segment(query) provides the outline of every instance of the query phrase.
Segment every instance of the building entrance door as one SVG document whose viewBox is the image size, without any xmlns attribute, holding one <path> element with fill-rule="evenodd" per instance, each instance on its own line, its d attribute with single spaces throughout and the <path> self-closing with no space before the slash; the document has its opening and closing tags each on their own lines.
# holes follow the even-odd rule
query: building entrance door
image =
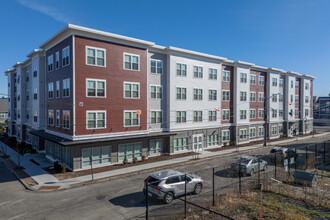
<svg viewBox="0 0 330 220">
<path fill-rule="evenodd" d="M 203 150 L 203 134 L 195 134 L 197 135 L 193 135 L 193 151 L 198 151 L 196 152 Z"/>
</svg>

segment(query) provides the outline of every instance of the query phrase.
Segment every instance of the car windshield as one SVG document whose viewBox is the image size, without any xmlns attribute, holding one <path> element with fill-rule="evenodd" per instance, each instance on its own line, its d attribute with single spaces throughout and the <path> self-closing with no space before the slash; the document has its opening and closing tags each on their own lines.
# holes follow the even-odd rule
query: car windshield
<svg viewBox="0 0 330 220">
<path fill-rule="evenodd" d="M 149 176 L 147 179 L 148 184 L 153 186 L 157 186 L 160 182 L 161 181 L 153 177 Z"/>
</svg>

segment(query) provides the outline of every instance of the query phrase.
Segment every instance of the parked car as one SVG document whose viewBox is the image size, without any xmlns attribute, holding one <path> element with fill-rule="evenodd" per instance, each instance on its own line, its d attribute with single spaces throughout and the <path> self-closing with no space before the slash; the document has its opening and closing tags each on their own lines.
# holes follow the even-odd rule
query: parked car
<svg viewBox="0 0 330 220">
<path fill-rule="evenodd" d="M 235 163 L 232 164 L 232 168 L 235 175 L 241 173 L 241 175 L 249 175 L 251 176 L 260 169 L 261 170 L 265 171 L 267 169 L 268 163 L 265 161 L 256 157 L 248 156 L 241 156 L 241 157 L 237 159 Z"/>
<path fill-rule="evenodd" d="M 281 163 L 286 159 L 294 158 L 294 160 L 295 162 L 298 157 L 298 155 L 293 149 L 286 147 L 274 147 L 270 152 L 270 160 L 271 162 L 275 162 L 275 156 L 276 158 L 276 162 L 281 162 Z"/>
<path fill-rule="evenodd" d="M 171 203 L 174 197 L 180 196 L 185 194 L 185 183 L 186 185 L 186 190 L 187 194 L 190 193 L 197 194 L 201 193 L 203 186 L 203 180 L 199 176 L 192 174 L 185 174 L 175 170 L 165 170 L 156 172 L 147 177 L 144 182 L 144 187 L 143 191 L 145 196 L 146 190 L 146 186 L 148 183 L 148 196 L 152 198 L 164 200 L 163 201 L 168 204 Z M 185 179 L 186 176 L 186 181 Z"/>
</svg>

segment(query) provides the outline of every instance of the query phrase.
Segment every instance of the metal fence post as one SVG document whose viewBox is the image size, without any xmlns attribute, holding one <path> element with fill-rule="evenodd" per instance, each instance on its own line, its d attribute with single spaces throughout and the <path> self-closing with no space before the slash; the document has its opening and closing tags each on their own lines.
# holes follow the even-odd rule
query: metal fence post
<svg viewBox="0 0 330 220">
<path fill-rule="evenodd" d="M 93 181 L 94 180 L 93 173 L 92 159 L 92 157 L 90 157 L 91 170 L 92 180 Z"/>
<path fill-rule="evenodd" d="M 307 150 L 308 152 L 308 146 L 306 146 L 305 149 L 305 170 L 307 170 L 307 166 L 308 164 L 307 159 L 308 161 L 308 155 Z"/>
<path fill-rule="evenodd" d="M 238 173 L 239 175 L 239 194 L 241 194 L 241 164 L 239 161 L 239 169 L 238 167 L 239 171 Z"/>
<path fill-rule="evenodd" d="M 324 147 L 323 160 L 323 166 L 325 169 L 326 159 L 326 143 L 324 140 Z"/>
<path fill-rule="evenodd" d="M 318 155 L 318 148 L 316 143 L 315 145 L 315 164 L 317 164 L 318 160 L 317 153 Z"/>
<path fill-rule="evenodd" d="M 213 177 L 213 206 L 215 206 L 215 170 L 213 167 L 213 175 L 212 173 Z"/>
<path fill-rule="evenodd" d="M 187 217 L 187 210 L 186 206 L 187 202 L 186 201 L 187 201 L 186 197 L 187 191 L 186 190 L 187 180 L 186 176 L 187 177 L 185 173 L 185 201 L 184 207 L 185 211 L 184 210 L 185 214 L 185 220 Z"/>
<path fill-rule="evenodd" d="M 277 153 L 275 153 L 275 169 L 274 170 L 275 174 L 274 172 L 275 175 L 274 176 L 276 180 L 277 174 Z"/>
<path fill-rule="evenodd" d="M 148 183 L 146 180 L 146 199 L 145 197 L 146 201 L 146 220 L 148 220 Z"/>
<path fill-rule="evenodd" d="M 260 158 L 258 158 L 258 187 L 260 184 Z"/>
<path fill-rule="evenodd" d="M 298 156 L 297 151 L 297 147 L 295 147 L 295 155 L 297 155 L 297 158 L 295 158 L 295 172 L 297 169 L 297 164 Z"/>
</svg>

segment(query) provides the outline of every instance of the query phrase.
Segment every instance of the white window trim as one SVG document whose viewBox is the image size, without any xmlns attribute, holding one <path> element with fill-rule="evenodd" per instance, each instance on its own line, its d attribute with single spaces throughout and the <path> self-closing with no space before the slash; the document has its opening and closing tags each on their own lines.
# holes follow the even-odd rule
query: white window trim
<svg viewBox="0 0 330 220">
<path fill-rule="evenodd" d="M 55 63 L 54 67 L 55 65 L 55 70 L 59 69 L 61 65 L 60 64 L 60 59 L 59 52 L 58 50 L 55 54 L 55 61 L 54 65 Z M 57 68 L 56 67 L 56 59 L 58 53 L 58 55 L 59 61 L 58 59 L 59 64 Z"/>
<path fill-rule="evenodd" d="M 249 115 L 249 119 L 253 119 L 257 119 L 256 116 L 256 109 L 249 109 L 251 110 L 249 111 L 254 110 L 255 114 L 254 116 L 256 117 L 253 118 L 252 118 L 250 114 Z"/>
<path fill-rule="evenodd" d="M 259 111 L 263 110 L 261 111 L 263 111 L 263 114 L 265 114 L 264 109 L 259 109 L 258 110 L 258 119 L 264 119 L 264 117 L 260 117 Z"/>
<path fill-rule="evenodd" d="M 62 49 L 62 67 L 64 67 L 69 66 L 71 62 L 70 59 L 70 46 L 68 46 Z M 63 64 L 63 51 L 66 49 L 68 48 L 69 52 L 68 54 L 69 60 L 68 64 L 64 65 Z"/>
<path fill-rule="evenodd" d="M 47 121 L 47 125 L 50 126 L 54 126 L 55 125 L 54 122 L 55 117 L 54 112 L 54 110 L 48 110 Z M 49 118 L 49 112 L 53 112 L 53 124 L 49 124 L 49 120 L 50 116 Z M 19 110 L 19 109 L 18 108 L 18 110 Z"/>
<path fill-rule="evenodd" d="M 163 120 L 164 114 L 162 110 L 158 109 L 157 110 L 153 109 L 154 110 L 150 110 L 150 124 L 153 125 L 159 124 L 163 124 Z M 162 117 L 162 122 L 160 123 L 157 122 L 157 113 L 156 116 L 156 123 L 151 123 L 151 120 L 152 116 L 151 118 L 151 112 L 161 112 L 162 114 L 161 113 Z"/>
<path fill-rule="evenodd" d="M 250 92 L 250 93 L 249 101 L 252 102 L 257 102 L 257 96 L 256 92 Z M 251 94 L 255 94 L 254 95 L 255 100 L 253 101 L 250 100 L 251 98 Z"/>
<path fill-rule="evenodd" d="M 259 131 L 260 128 L 262 128 L 263 132 L 262 136 L 263 134 L 264 136 L 264 127 L 263 126 L 259 126 L 258 129 L 258 136 L 260 136 Z"/>
<path fill-rule="evenodd" d="M 250 127 L 249 130 L 249 134 L 250 138 L 253 137 L 257 137 L 257 131 L 256 127 Z M 254 128 L 254 131 L 255 135 L 253 136 L 251 136 L 251 130 L 253 130 Z"/>
<path fill-rule="evenodd" d="M 162 75 L 163 73 L 164 65 L 163 64 L 163 60 L 155 59 L 150 59 L 150 67 L 149 71 L 150 69 L 150 74 L 157 75 Z M 156 73 L 152 73 L 151 70 L 151 61 L 156 61 Z M 162 64 L 162 72 L 161 73 L 157 73 L 157 63 L 159 60 Z"/>
<path fill-rule="evenodd" d="M 227 102 L 230 102 L 230 90 L 222 90 L 221 96 L 222 94 L 221 101 Z M 229 92 L 229 100 L 223 100 L 223 92 Z"/>
<path fill-rule="evenodd" d="M 210 67 L 208 68 L 209 70 L 208 74 L 209 72 L 208 77 L 208 79 L 211 80 L 216 80 L 214 81 L 218 80 L 218 70 L 219 69 Z M 216 70 L 216 73 L 217 79 L 210 79 L 210 72 L 211 68 L 212 70 Z M 213 73 L 213 75 L 214 75 L 214 74 Z"/>
<path fill-rule="evenodd" d="M 215 88 L 209 88 L 208 91 L 208 101 L 218 101 L 218 90 Z M 215 99 L 210 100 L 209 97 L 209 92 L 210 90 L 214 91 L 215 89 L 216 93 L 216 99 L 214 100 Z M 203 95 L 204 95 L 204 94 L 203 93 Z"/>
<path fill-rule="evenodd" d="M 124 110 L 123 119 L 123 127 L 139 127 L 140 125 L 140 117 L 142 116 L 138 117 L 138 125 L 131 125 L 129 126 L 125 125 L 125 113 L 128 112 L 132 112 L 137 113 L 138 110 Z"/>
<path fill-rule="evenodd" d="M 248 138 L 248 135 L 246 127 L 245 129 L 239 129 L 239 138 L 240 140 L 244 140 Z M 241 131 L 246 131 L 245 134 L 246 132 L 246 137 L 244 138 L 240 138 L 240 135 Z"/>
<path fill-rule="evenodd" d="M 192 74 L 193 72 L 193 78 L 196 79 L 203 79 L 204 77 L 204 66 L 200 65 L 193 65 L 193 69 Z M 202 77 L 195 77 L 194 74 L 194 67 L 198 67 L 197 68 L 201 67 L 202 69 Z"/>
<path fill-rule="evenodd" d="M 63 129 L 70 130 L 70 126 L 71 128 L 70 123 L 70 119 L 71 115 L 70 114 L 70 110 L 63 110 L 62 113 L 62 124 Z M 69 112 L 69 127 L 67 128 L 63 126 L 64 125 L 63 120 L 64 122 L 64 114 L 65 112 Z"/>
<path fill-rule="evenodd" d="M 222 80 L 221 78 L 222 82 L 229 82 L 230 82 L 230 74 L 231 72 L 227 70 L 222 70 Z M 229 74 L 229 81 L 225 80 L 225 81 L 223 79 L 223 72 L 228 72 Z"/>
<path fill-rule="evenodd" d="M 187 123 L 187 111 L 185 110 L 179 111 L 181 110 L 175 112 L 175 123 L 178 124 Z M 183 119 L 182 115 L 182 112 L 185 112 L 186 114 L 185 119 L 186 117 L 186 121 L 184 122 L 182 122 L 182 117 Z M 181 116 L 180 115 L 181 122 L 177 122 L 177 112 L 180 112 Z"/>
<path fill-rule="evenodd" d="M 67 79 L 63 79 L 62 82 L 62 98 L 70 98 L 71 87 L 71 83 L 70 80 L 71 82 L 70 78 L 65 78 Z M 64 81 L 66 81 L 69 80 L 69 91 L 68 96 L 64 96 L 64 91 L 63 93 L 64 88 L 63 83 L 64 85 Z"/>
<path fill-rule="evenodd" d="M 276 124 L 275 126 L 272 126 L 271 129 L 271 134 L 274 135 L 278 135 L 278 132 Z M 273 134 L 273 128 L 276 128 L 276 134 Z"/>
<path fill-rule="evenodd" d="M 176 62 L 175 69 L 175 76 L 177 77 L 187 77 L 188 75 L 188 67 L 187 63 Z M 186 75 L 184 76 L 181 74 L 182 75 L 177 75 L 177 64 L 184 65 L 186 65 Z"/>
<path fill-rule="evenodd" d="M 86 78 L 86 97 L 89 98 L 106 98 L 106 84 L 106 80 L 102 79 L 98 79 Z M 88 81 L 95 81 L 96 83 L 96 96 L 88 96 Z M 97 96 L 97 83 L 98 81 L 103 82 L 105 83 L 104 86 L 104 93 L 105 95 L 103 96 Z"/>
<path fill-rule="evenodd" d="M 205 120 L 203 116 L 203 110 L 193 110 L 193 115 L 192 113 L 193 119 L 193 123 L 201 123 Z M 194 121 L 194 112 L 197 112 L 197 119 L 199 119 L 199 117 L 198 113 L 201 112 L 202 112 L 202 116 L 201 114 L 202 118 L 202 121 L 196 120 L 198 121 Z"/>
<path fill-rule="evenodd" d="M 163 98 L 163 86 L 161 85 L 154 84 L 150 84 L 150 100 L 162 100 Z M 151 95 L 151 88 L 152 86 L 156 87 L 156 98 L 152 98 Z M 157 98 L 157 87 L 160 87 L 161 89 L 161 94 L 162 98 Z"/>
<path fill-rule="evenodd" d="M 85 64 L 89 66 L 104 67 L 106 67 L 106 49 L 102 48 L 100 48 L 89 46 L 85 46 Z M 97 51 L 95 50 L 100 50 L 104 51 L 104 65 L 105 66 L 97 65 L 97 58 L 96 53 Z M 95 51 L 95 65 L 91 64 L 88 64 L 88 49 L 94 49 Z"/>
<path fill-rule="evenodd" d="M 55 121 L 55 125 L 56 127 L 60 127 L 61 123 L 60 124 L 61 120 L 60 119 L 61 119 L 60 115 L 61 117 L 60 112 L 60 110 L 56 110 Z M 59 125 L 57 125 L 57 113 L 59 113 L 59 121 Z"/>
<path fill-rule="evenodd" d="M 192 101 L 203 101 L 204 99 L 204 93 L 203 88 L 199 88 L 193 87 L 192 93 L 193 91 L 192 95 L 192 99 L 193 97 Z M 195 89 L 200 90 L 202 90 L 202 99 L 194 99 L 194 91 Z"/>
<path fill-rule="evenodd" d="M 258 92 L 258 102 L 265 102 L 265 98 L 264 93 L 265 92 Z M 263 98 L 264 100 L 262 101 L 259 100 L 260 94 L 263 94 Z"/>
<path fill-rule="evenodd" d="M 97 111 L 91 110 L 87 110 L 86 113 L 86 130 L 91 130 L 102 129 L 106 129 L 107 127 L 107 111 L 105 110 L 95 110 Z M 96 128 L 88 128 L 88 113 L 96 113 Z M 99 128 L 97 126 L 97 113 L 105 113 L 105 127 Z"/>
<path fill-rule="evenodd" d="M 61 94 L 61 90 L 60 87 L 61 89 L 60 82 L 61 81 L 56 81 L 55 84 L 55 90 L 54 94 L 55 92 L 55 97 L 58 98 L 60 98 Z M 57 96 L 57 87 L 56 89 L 57 86 L 57 82 L 59 86 L 59 96 Z"/>
<path fill-rule="evenodd" d="M 230 121 L 230 109 L 222 109 L 221 120 L 224 121 Z M 225 111 L 229 111 L 229 119 L 224 120 L 223 117 L 223 112 Z"/>
<path fill-rule="evenodd" d="M 221 135 L 222 133 L 221 139 L 222 141 L 226 141 L 230 142 L 230 130 L 222 130 L 222 131 Z M 223 140 L 224 134 L 224 132 L 228 132 L 229 136 L 228 134 L 229 137 L 229 140 Z"/>
<path fill-rule="evenodd" d="M 47 72 L 51 72 L 54 71 L 54 67 L 55 69 L 54 65 L 54 61 L 53 54 L 47 57 Z M 48 71 L 49 62 L 49 58 L 51 57 L 52 61 L 52 70 Z"/>
<path fill-rule="evenodd" d="M 247 91 L 241 91 L 239 92 L 240 96 L 239 101 L 242 102 L 249 102 L 249 97 L 247 97 L 248 93 Z M 246 95 L 245 96 L 246 100 L 244 101 L 245 100 L 241 100 L 241 93 L 245 93 Z"/>
<path fill-rule="evenodd" d="M 54 99 L 55 96 L 54 92 L 55 94 L 54 89 L 54 82 L 51 82 L 46 85 L 48 85 L 47 92 L 48 90 L 47 95 L 48 99 Z M 50 93 L 49 86 L 51 84 L 52 84 L 53 90 L 53 97 L 49 97 L 49 91 Z"/>
<path fill-rule="evenodd" d="M 265 77 L 260 75 L 259 74 L 258 83 L 259 86 L 264 86 L 265 82 Z M 260 84 L 260 78 L 263 78 L 263 82 L 262 80 L 263 84 Z"/>
<path fill-rule="evenodd" d="M 141 64 L 140 59 L 140 55 L 136 54 L 128 53 L 124 52 L 123 55 L 123 69 L 125 70 L 132 71 L 136 71 L 136 72 L 140 71 L 140 62 Z M 125 55 L 133 56 L 137 56 L 138 58 L 138 70 L 130 69 L 126 69 L 125 66 Z M 133 62 L 132 63 L 133 65 Z"/>
<path fill-rule="evenodd" d="M 123 95 L 124 99 L 140 99 L 140 90 L 141 92 L 140 82 L 132 82 L 124 81 L 123 84 Z M 139 85 L 139 87 L 138 98 L 130 97 L 125 97 L 125 83 L 129 84 L 133 84 L 131 85 L 135 84 Z"/>
<path fill-rule="evenodd" d="M 175 91 L 175 100 L 178 101 L 187 101 L 188 97 L 188 88 L 186 87 L 180 86 L 176 86 Z M 184 89 L 182 88 L 186 89 L 186 99 L 177 99 L 177 88 Z M 181 95 L 182 97 L 182 92 Z"/>
<path fill-rule="evenodd" d="M 254 74 L 250 74 L 250 85 L 258 85 L 257 84 L 257 76 Z M 254 76 L 255 78 L 255 83 L 253 84 L 251 82 L 251 76 Z"/>
</svg>

